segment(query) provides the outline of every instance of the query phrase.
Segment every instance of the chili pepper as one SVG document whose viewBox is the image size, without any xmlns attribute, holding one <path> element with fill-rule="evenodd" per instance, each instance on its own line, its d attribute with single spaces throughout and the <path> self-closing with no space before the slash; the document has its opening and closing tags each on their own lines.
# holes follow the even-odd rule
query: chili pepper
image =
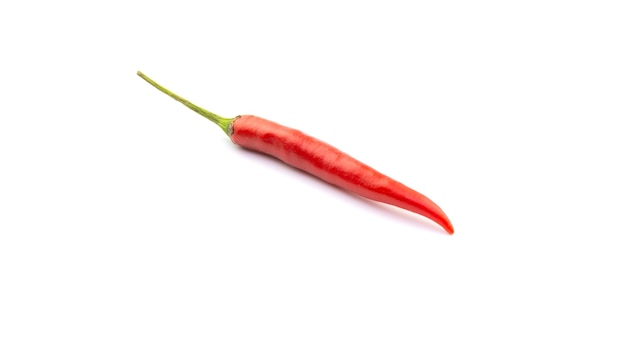
<svg viewBox="0 0 626 352">
<path fill-rule="evenodd" d="M 425 216 L 440 225 L 451 235 L 454 231 L 453 226 L 443 211 L 432 201 L 425 196 L 397 181 L 388 177 L 332 146 L 302 132 L 253 115 L 240 115 L 234 118 L 225 118 L 208 111 L 169 91 L 139 71 L 138 75 L 154 87 L 218 125 L 231 139 L 235 143 L 245 148 L 270 155 L 292 166 L 302 170 L 332 184 L 368 199 L 392 205 Z"/>
</svg>

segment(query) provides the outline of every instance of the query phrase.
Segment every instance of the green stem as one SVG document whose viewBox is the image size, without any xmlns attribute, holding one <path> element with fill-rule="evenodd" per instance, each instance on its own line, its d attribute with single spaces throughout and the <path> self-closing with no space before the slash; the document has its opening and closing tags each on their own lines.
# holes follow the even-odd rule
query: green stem
<svg viewBox="0 0 626 352">
<path fill-rule="evenodd" d="M 150 78 L 141 72 L 137 70 L 137 75 L 156 88 L 187 107 L 192 110 L 218 125 L 230 138 L 231 132 L 231 125 L 234 118 L 225 118 L 211 112 L 202 108 L 179 96 L 160 85 Z"/>
</svg>

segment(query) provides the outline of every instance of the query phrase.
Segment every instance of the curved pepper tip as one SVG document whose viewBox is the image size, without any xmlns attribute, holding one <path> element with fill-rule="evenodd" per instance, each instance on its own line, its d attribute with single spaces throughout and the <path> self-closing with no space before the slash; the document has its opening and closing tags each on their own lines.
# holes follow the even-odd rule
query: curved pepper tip
<svg viewBox="0 0 626 352">
<path fill-rule="evenodd" d="M 445 214 L 443 218 L 436 219 L 432 219 L 437 223 L 450 235 L 453 235 L 454 233 L 454 228 L 452 224 L 447 217 Z"/>
</svg>

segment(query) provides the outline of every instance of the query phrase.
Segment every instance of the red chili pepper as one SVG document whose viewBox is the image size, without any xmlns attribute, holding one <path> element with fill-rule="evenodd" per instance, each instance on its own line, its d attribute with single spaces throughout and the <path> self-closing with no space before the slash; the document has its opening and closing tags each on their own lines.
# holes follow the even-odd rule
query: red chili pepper
<svg viewBox="0 0 626 352">
<path fill-rule="evenodd" d="M 399 182 L 394 180 L 324 142 L 307 135 L 298 130 L 292 129 L 262 118 L 250 115 L 241 115 L 234 118 L 224 118 L 201 108 L 164 88 L 141 72 L 136 72 L 140 77 L 164 93 L 220 126 L 234 143 L 246 148 L 273 156 L 288 164 L 313 175 L 327 182 L 369 199 L 399 207 L 422 215 L 441 225 L 450 234 L 454 234 L 453 226 L 443 211 L 433 202 L 425 196 Z"/>
</svg>

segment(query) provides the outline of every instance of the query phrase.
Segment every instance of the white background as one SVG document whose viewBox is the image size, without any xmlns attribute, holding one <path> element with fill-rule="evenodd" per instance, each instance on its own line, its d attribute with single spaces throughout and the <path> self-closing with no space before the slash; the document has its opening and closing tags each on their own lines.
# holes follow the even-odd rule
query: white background
<svg viewBox="0 0 626 352">
<path fill-rule="evenodd" d="M 0 7 L 0 351 L 551 351 L 568 349 L 622 351 L 626 349 L 624 170 L 626 99 L 626 13 L 621 1 L 341 1 L 129 1 L 90 2 L 54 1 L 5 1 Z M 362 200 L 279 163 L 233 145 L 217 127 L 149 86 L 134 74 L 139 69 L 177 93 L 220 115 L 256 114 L 306 132 L 332 144 L 432 198 L 446 211 L 458 231 L 453 237 L 420 216 Z"/>
</svg>

